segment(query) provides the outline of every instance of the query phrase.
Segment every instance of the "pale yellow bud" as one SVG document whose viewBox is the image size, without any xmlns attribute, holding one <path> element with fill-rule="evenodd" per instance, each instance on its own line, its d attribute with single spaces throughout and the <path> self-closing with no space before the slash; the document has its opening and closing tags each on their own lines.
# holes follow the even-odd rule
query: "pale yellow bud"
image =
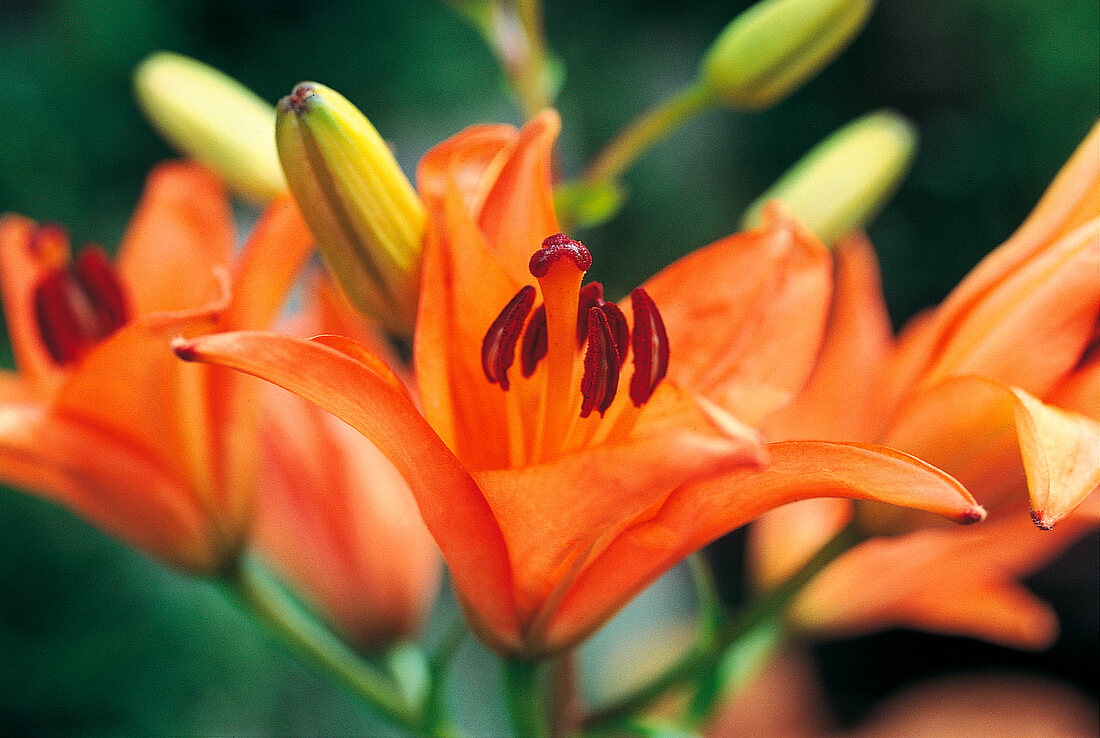
<svg viewBox="0 0 1100 738">
<path fill-rule="evenodd" d="M 836 131 L 807 154 L 748 208 L 743 220 L 743 227 L 750 228 L 758 225 L 764 204 L 771 200 L 779 200 L 802 220 L 824 243 L 831 245 L 848 232 L 861 228 L 876 216 L 899 184 L 910 166 L 917 142 L 916 129 L 904 118 L 893 111 L 879 111 L 864 116 Z"/>
<path fill-rule="evenodd" d="M 423 205 L 386 144 L 366 117 L 339 93 L 320 84 L 304 82 L 277 105 L 276 140 L 278 152 L 291 191 L 315 238 L 324 260 L 352 303 L 364 312 L 378 319 L 393 335 L 411 336 L 416 314 L 425 214 Z"/>
<path fill-rule="evenodd" d="M 274 147 L 274 108 L 231 78 L 208 66 L 190 58 L 169 52 L 157 52 L 145 59 L 134 71 L 134 84 L 137 100 L 152 124 L 165 139 L 181 152 L 211 167 L 237 193 L 258 204 L 265 203 L 287 189 Z"/>
<path fill-rule="evenodd" d="M 719 101 L 734 108 L 761 109 L 771 107 L 792 93 L 843 50 L 863 26 L 873 7 L 873 0 L 762 0 L 739 15 L 727 26 L 712 45 L 703 61 L 702 78 L 711 88 Z"/>
</svg>

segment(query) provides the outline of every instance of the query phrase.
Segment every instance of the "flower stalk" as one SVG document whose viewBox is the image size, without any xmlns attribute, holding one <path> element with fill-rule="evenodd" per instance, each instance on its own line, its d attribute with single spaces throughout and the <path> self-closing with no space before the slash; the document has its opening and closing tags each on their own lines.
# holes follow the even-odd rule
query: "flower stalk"
<svg viewBox="0 0 1100 738">
<path fill-rule="evenodd" d="M 504 659 L 501 664 L 505 695 L 514 733 L 517 738 L 547 738 L 550 734 L 548 721 L 542 693 L 539 688 L 538 677 L 539 663 L 533 661 Z"/>
<path fill-rule="evenodd" d="M 671 690 L 699 680 L 700 675 L 709 675 L 722 661 L 728 652 L 763 625 L 780 621 L 786 609 L 794 599 L 811 580 L 841 554 L 853 545 L 857 535 L 855 522 L 845 526 L 796 572 L 783 583 L 751 602 L 738 617 L 727 620 L 719 629 L 715 638 L 709 641 L 703 640 L 662 675 L 649 684 L 615 704 L 588 717 L 582 725 L 588 735 L 598 735 L 633 718 Z M 701 716 L 693 715 L 701 722 Z"/>
<path fill-rule="evenodd" d="M 291 647 L 323 668 L 392 721 L 414 732 L 425 732 L 426 726 L 420 711 L 408 704 L 398 691 L 383 674 L 367 664 L 333 635 L 310 618 L 283 592 L 270 574 L 256 560 L 244 558 L 239 565 L 224 575 L 223 582 L 245 608 L 263 622 Z M 441 730 L 436 735 L 449 735 Z"/>
</svg>

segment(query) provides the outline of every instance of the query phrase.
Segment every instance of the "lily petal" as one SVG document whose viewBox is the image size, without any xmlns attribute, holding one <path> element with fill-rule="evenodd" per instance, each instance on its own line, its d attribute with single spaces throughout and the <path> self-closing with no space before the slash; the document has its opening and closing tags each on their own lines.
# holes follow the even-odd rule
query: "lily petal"
<svg viewBox="0 0 1100 738">
<path fill-rule="evenodd" d="M 0 474 L 9 483 L 35 490 L 73 509 L 88 520 L 136 546 L 154 554 L 184 570 L 200 573 L 210 572 L 221 560 L 220 544 L 205 526 L 206 518 L 197 500 L 186 493 L 186 483 L 159 455 L 141 443 L 115 433 L 109 428 L 88 419 L 57 412 L 47 413 L 38 405 L 5 405 L 0 408 Z"/>
<path fill-rule="evenodd" d="M 556 111 L 546 110 L 532 119 L 520 132 L 515 151 L 507 160 L 489 192 L 477 221 L 489 247 L 517 282 L 527 283 L 531 280 L 527 265 L 531 255 L 545 238 L 560 231 L 554 208 L 552 187 L 553 147 L 562 125 Z"/>
<path fill-rule="evenodd" d="M 924 529 L 895 538 L 874 538 L 846 552 L 817 577 L 797 600 L 792 613 L 797 623 L 814 631 L 836 635 L 850 635 L 891 626 L 910 627 L 948 634 L 971 636 L 1017 648 L 1040 649 L 1048 647 L 1057 635 L 1057 619 L 1049 606 L 1016 582 L 1053 560 L 1096 523 L 1074 518 L 1051 532 L 1037 531 L 1022 514 L 1013 514 L 963 530 Z M 891 577 L 881 577 L 882 571 L 891 571 Z"/>
<path fill-rule="evenodd" d="M 4 315 L 17 369 L 20 375 L 34 392 L 41 395 L 51 395 L 62 375 L 47 352 L 40 335 L 34 309 L 33 292 L 48 266 L 31 251 L 35 223 L 28 219 L 13 215 L 4 215 L 0 220 L 0 291 L 2 295 Z"/>
<path fill-rule="evenodd" d="M 405 394 L 394 388 L 389 377 L 383 376 L 366 363 L 322 343 L 264 332 L 238 332 L 209 335 L 175 343 L 176 351 L 182 358 L 221 365 L 257 376 L 290 391 L 332 413 L 373 441 L 404 477 L 411 490 L 425 522 L 439 545 L 473 622 L 491 641 L 512 640 L 519 637 L 514 605 L 510 596 L 511 570 L 506 546 L 498 523 L 477 484 L 414 407 Z M 478 545 L 467 545 L 473 539 Z"/>
<path fill-rule="evenodd" d="M 1025 475 L 1036 520 L 1048 528 L 1082 502 L 1100 481 L 1100 422 L 1040 402 L 1023 391 L 981 377 L 956 377 L 914 396 L 903 409 L 882 442 L 919 456 L 957 476 L 991 506 L 1025 485 Z"/>
<path fill-rule="evenodd" d="M 816 495 L 878 501 L 926 510 L 964 523 L 982 519 L 984 512 L 957 481 L 918 459 L 884 447 L 823 442 L 786 442 L 767 445 L 770 462 L 763 470 L 735 472 L 675 491 L 662 506 L 635 520 L 578 577 L 548 628 L 546 637 L 549 644 L 570 642 L 596 628 L 608 612 L 615 611 L 683 557 L 774 507 Z M 607 588 L 606 581 L 616 581 L 616 588 Z"/>
<path fill-rule="evenodd" d="M 424 526 L 403 478 L 372 443 L 341 421 L 317 407 L 281 389 L 270 387 L 264 399 L 269 412 L 264 434 L 265 484 L 257 516 L 257 537 L 261 547 L 290 581 L 321 610 L 346 637 L 362 649 L 386 643 L 414 632 L 429 607 L 439 579 L 440 565 L 435 545 Z"/>
<path fill-rule="evenodd" d="M 530 645 L 538 643 L 538 630 L 557 604 L 552 593 L 563 593 L 589 558 L 599 555 L 631 521 L 662 505 L 673 489 L 744 467 L 758 468 L 764 460 L 761 447 L 753 437 L 727 436 L 704 423 L 695 427 L 666 425 L 643 435 L 634 435 L 620 443 L 590 446 L 547 463 L 507 470 L 474 473 L 503 530 L 513 564 L 517 607 L 521 621 L 527 624 L 524 641 Z"/>
<path fill-rule="evenodd" d="M 485 200 L 470 192 L 486 186 L 484 197 L 489 197 L 498 178 L 516 157 L 529 166 L 531 158 L 547 150 L 545 124 L 531 124 L 536 134 L 527 134 L 517 147 L 514 129 L 470 129 L 427 153 L 421 163 L 417 181 L 429 215 L 425 236 L 420 304 L 415 343 L 414 359 L 426 417 L 450 447 L 474 470 L 507 466 L 509 448 L 506 405 L 510 398 L 485 378 L 480 359 L 483 338 L 500 311 L 522 286 L 536 282 L 529 272 L 520 273 L 514 265 L 505 266 L 476 223 L 478 209 Z M 542 240 L 532 244 L 515 246 L 527 250 L 520 263 L 524 268 Z M 532 391 L 514 387 L 520 402 L 533 405 Z M 497 194 L 506 202 L 514 182 Z M 521 222 L 527 217 L 522 211 L 512 215 Z M 509 182 L 521 177 L 515 172 Z M 476 174 L 483 179 L 475 186 Z"/>
<path fill-rule="evenodd" d="M 852 234 L 838 243 L 833 252 L 836 264 L 834 293 L 821 352 L 809 380 L 792 403 L 781 408 L 767 418 L 764 429 L 769 439 L 779 440 L 811 437 L 821 440 L 854 441 L 871 441 L 879 435 L 885 415 L 875 404 L 880 401 L 878 388 L 893 346 L 892 328 L 882 293 L 878 264 L 872 246 L 863 234 Z"/>
<path fill-rule="evenodd" d="M 828 311 L 831 259 L 820 241 L 778 206 L 768 205 L 760 228 L 731 236 L 682 258 L 650 279 L 643 287 L 660 307 L 673 355 L 669 365 L 669 379 L 702 392 L 744 421 L 753 424 L 789 400 L 804 383 L 816 359 Z"/>
<path fill-rule="evenodd" d="M 950 375 L 975 374 L 982 375 L 1042 396 L 1076 366 L 1100 317 L 1100 225 L 1099 217 L 1086 222 L 1043 250 L 985 294 L 945 335 L 936 360 L 926 371 L 922 384 L 929 386 Z M 1041 345 L 1042 351 L 1019 351 L 1020 346 Z"/>
<path fill-rule="evenodd" d="M 1013 388 L 1014 406 L 1021 452 L 1031 494 L 1032 517 L 1037 526 L 1048 530 L 1070 513 L 1100 486 L 1100 422 L 1045 404 L 1021 390 Z"/>
<path fill-rule="evenodd" d="M 231 212 L 221 183 L 212 173 L 197 164 L 181 162 L 167 162 L 156 167 L 150 174 L 138 205 L 119 248 L 117 263 L 122 280 L 126 286 L 136 315 L 152 312 L 188 310 L 209 301 L 218 287 L 211 276 L 217 269 L 228 269 L 236 239 Z"/>
</svg>

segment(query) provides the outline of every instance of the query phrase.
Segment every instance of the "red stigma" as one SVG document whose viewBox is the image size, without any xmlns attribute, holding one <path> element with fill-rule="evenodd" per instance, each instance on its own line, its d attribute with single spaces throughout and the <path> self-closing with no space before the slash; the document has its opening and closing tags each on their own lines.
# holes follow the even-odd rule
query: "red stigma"
<svg viewBox="0 0 1100 738">
<path fill-rule="evenodd" d="M 533 305 L 535 297 L 535 287 L 526 284 L 505 307 L 490 327 L 483 341 L 482 352 L 482 361 L 483 369 L 490 383 L 499 383 L 502 389 L 507 391 L 510 387 L 506 372 L 515 360 L 515 346 L 520 336 L 525 320 Z"/>
<path fill-rule="evenodd" d="M 569 257 L 581 272 L 588 271 L 592 263 L 592 257 L 588 250 L 581 242 L 573 240 L 563 234 L 559 233 L 548 237 L 543 242 L 541 248 L 532 255 L 529 264 L 530 273 L 537 278 L 544 277 L 551 265 L 563 257 Z"/>
<path fill-rule="evenodd" d="M 583 399 L 580 417 L 587 418 L 595 408 L 602 417 L 615 398 L 619 379 L 619 354 L 606 316 L 600 308 L 594 307 L 589 309 L 588 322 L 588 345 L 584 360 L 584 372 L 581 383 L 581 391 Z"/>
<path fill-rule="evenodd" d="M 95 345 L 123 326 L 130 317 L 127 298 L 106 254 L 99 247 L 85 247 L 78 254 L 75 261 L 48 271 L 35 287 L 33 295 L 36 320 L 43 345 L 57 364 L 64 365 L 75 363 Z M 50 238 L 52 234 L 40 234 L 31 241 L 41 241 Z"/>
<path fill-rule="evenodd" d="M 634 404 L 639 407 L 647 401 L 667 372 L 669 357 L 669 348 L 667 335 L 663 321 L 653 301 L 643 289 L 637 288 L 631 292 L 632 307 L 634 315 L 634 330 L 632 338 L 632 344 L 634 352 L 634 371 L 630 385 L 630 397 Z"/>
</svg>

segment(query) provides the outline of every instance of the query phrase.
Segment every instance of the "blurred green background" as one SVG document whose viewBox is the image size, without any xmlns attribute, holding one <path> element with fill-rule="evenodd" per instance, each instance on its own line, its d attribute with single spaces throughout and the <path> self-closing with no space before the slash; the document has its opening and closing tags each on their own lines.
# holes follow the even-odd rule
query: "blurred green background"
<svg viewBox="0 0 1100 738">
<path fill-rule="evenodd" d="M 580 235 L 596 254 L 594 273 L 617 298 L 670 260 L 733 230 L 744 207 L 813 144 L 847 121 L 878 107 L 893 107 L 914 120 L 923 136 L 914 169 L 897 196 L 870 230 L 882 258 L 889 306 L 898 321 L 941 298 L 978 259 L 1012 232 L 1096 118 L 1100 104 L 1100 14 L 1096 0 L 883 0 L 855 44 L 820 76 L 776 109 L 757 115 L 712 112 L 684 128 L 646 156 L 626 178 L 631 197 L 617 219 Z M 520 120 L 494 61 L 472 29 L 437 0 L 111 0 L 2 0 L 0 10 L 0 209 L 67 224 L 76 243 L 92 241 L 114 248 L 150 165 L 172 154 L 143 121 L 130 94 L 130 69 L 151 51 L 163 48 L 191 55 L 224 70 L 273 102 L 306 78 L 338 89 L 363 110 L 392 145 L 410 176 L 424 150 L 467 124 Z M 346 694 L 285 654 L 208 585 L 186 580 L 126 550 L 63 511 L 18 493 L 2 493 L 0 501 L 0 724 L 7 735 L 354 735 L 377 729 Z M 693 78 L 698 59 L 724 24 L 749 3 L 697 0 L 594 3 L 568 0 L 546 7 L 549 42 L 567 71 L 559 102 L 565 123 L 561 151 L 565 174 L 572 175 L 621 125 Z M 923 674 L 977 664 L 1009 665 L 1058 675 L 1095 694 L 1097 675 L 1097 545 L 1095 535 L 1032 584 L 1055 602 L 1066 624 L 1063 640 L 1048 654 L 1018 654 L 966 641 L 891 633 L 822 647 L 817 653 L 842 721 L 856 721 L 881 694 Z M 738 540 L 735 536 L 713 549 L 732 597 L 737 597 Z M 471 729 L 499 730 L 499 716 L 491 709 L 468 717 Z M 470 646 L 463 658 L 487 665 L 485 654 Z M 910 656 L 882 663 L 885 652 Z"/>
</svg>

